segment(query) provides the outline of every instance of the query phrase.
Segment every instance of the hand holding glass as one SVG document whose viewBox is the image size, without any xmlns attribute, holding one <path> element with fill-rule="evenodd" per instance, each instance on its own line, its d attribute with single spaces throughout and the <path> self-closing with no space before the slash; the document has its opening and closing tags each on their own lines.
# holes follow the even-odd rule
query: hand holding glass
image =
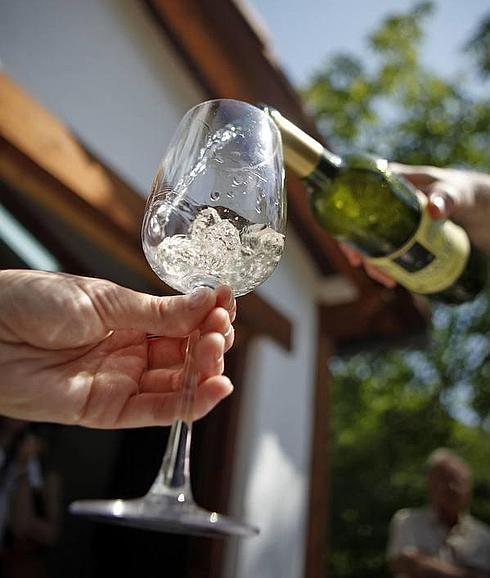
<svg viewBox="0 0 490 578">
<path fill-rule="evenodd" d="M 164 282 L 180 292 L 188 293 L 199 287 L 215 287 L 226 284 L 233 289 L 235 296 L 243 295 L 253 290 L 271 275 L 282 255 L 286 222 L 286 204 L 283 190 L 284 174 L 280 133 L 269 116 L 256 107 L 240 101 L 221 99 L 198 104 L 184 116 L 155 177 L 146 208 L 142 229 L 143 250 L 151 267 Z M 189 336 L 182 378 L 181 406 L 171 432 L 163 463 L 155 481 L 145 497 L 129 500 L 100 500 L 75 502 L 71 507 L 71 512 L 100 520 L 148 529 L 203 535 L 249 535 L 257 533 L 258 529 L 213 512 L 209 512 L 195 505 L 191 492 L 189 463 L 193 400 L 199 377 L 193 365 L 193 348 L 200 334 L 196 331 Z"/>
</svg>

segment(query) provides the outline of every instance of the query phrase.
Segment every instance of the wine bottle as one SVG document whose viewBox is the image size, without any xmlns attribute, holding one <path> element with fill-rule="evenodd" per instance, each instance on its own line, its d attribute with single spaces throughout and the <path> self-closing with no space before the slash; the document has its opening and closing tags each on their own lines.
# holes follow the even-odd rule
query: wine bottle
<svg viewBox="0 0 490 578">
<path fill-rule="evenodd" d="M 451 220 L 434 220 L 428 215 L 426 197 L 405 179 L 391 172 L 388 161 L 365 154 L 351 154 L 340 156 L 331 152 L 272 108 L 265 106 L 264 110 L 269 114 L 281 132 L 285 161 L 288 168 L 305 182 L 310 191 L 311 208 L 319 224 L 337 239 L 362 253 L 367 260 L 412 292 L 427 295 L 448 303 L 458 304 L 473 299 L 483 288 L 486 278 L 486 260 L 471 244 L 465 231 Z"/>
</svg>

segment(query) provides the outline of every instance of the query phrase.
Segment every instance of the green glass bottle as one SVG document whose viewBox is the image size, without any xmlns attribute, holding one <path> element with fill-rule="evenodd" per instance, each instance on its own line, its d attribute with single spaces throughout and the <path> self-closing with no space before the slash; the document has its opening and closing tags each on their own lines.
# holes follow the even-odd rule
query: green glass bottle
<svg viewBox="0 0 490 578">
<path fill-rule="evenodd" d="M 305 182 L 310 190 L 312 211 L 320 225 L 339 240 L 361 252 L 367 260 L 414 293 L 424 294 L 449 303 L 458 304 L 472 299 L 483 289 L 486 279 L 486 259 L 472 247 L 465 231 L 450 220 L 432 220 L 426 210 L 427 198 L 407 181 L 391 172 L 387 161 L 364 154 L 351 154 L 340 157 L 327 149 L 273 109 L 264 107 L 279 128 L 282 136 L 285 161 L 288 167 Z"/>
</svg>

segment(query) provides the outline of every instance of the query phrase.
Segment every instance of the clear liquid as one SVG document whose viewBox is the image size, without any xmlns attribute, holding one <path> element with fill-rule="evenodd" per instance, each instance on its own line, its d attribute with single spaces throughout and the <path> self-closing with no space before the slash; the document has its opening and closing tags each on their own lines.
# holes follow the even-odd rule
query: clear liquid
<svg viewBox="0 0 490 578">
<path fill-rule="evenodd" d="M 177 290 L 186 293 L 200 285 L 216 286 L 222 284 L 229 285 L 237 296 L 250 292 L 271 275 L 280 260 L 284 247 L 284 235 L 263 224 L 255 224 L 242 218 L 228 209 L 223 209 L 219 212 L 216 208 L 207 207 L 199 211 L 186 234 L 177 234 L 165 237 L 158 245 L 145 245 L 145 251 L 148 259 L 155 272 L 168 284 Z"/>
<path fill-rule="evenodd" d="M 161 226 L 166 224 L 167 220 L 171 218 L 172 211 L 182 203 L 184 203 L 190 187 L 196 180 L 207 171 L 208 163 L 212 160 L 221 165 L 224 162 L 220 156 L 220 151 L 225 148 L 227 144 L 236 139 L 240 134 L 241 128 L 231 123 L 210 135 L 204 145 L 200 150 L 196 161 L 191 170 L 180 178 L 176 184 L 170 189 L 165 186 L 164 171 L 161 166 L 154 180 L 152 187 L 152 201 L 155 202 L 158 198 L 163 196 L 164 202 L 160 204 L 153 217 L 154 222 L 149 224 L 154 228 L 157 224 Z M 220 191 L 210 191 L 210 199 L 214 201 L 218 200 L 220 196 Z"/>
<path fill-rule="evenodd" d="M 209 190 L 209 204 L 195 205 L 190 192 L 191 187 L 199 184 L 199 179 L 205 175 L 211 163 L 224 166 L 223 152 L 226 148 L 244 139 L 242 126 L 230 123 L 210 135 L 198 154 L 194 164 L 173 186 L 167 185 L 163 165 L 154 180 L 152 195 L 145 219 L 143 234 L 143 246 L 148 262 L 159 277 L 176 290 L 186 293 L 200 285 L 217 286 L 223 284 L 229 285 L 237 296 L 250 292 L 271 275 L 280 259 L 284 248 L 284 236 L 265 224 L 260 224 L 246 219 L 231 209 L 216 205 L 222 197 L 233 199 L 235 194 L 214 189 Z M 254 158 L 246 148 L 241 158 L 248 161 L 242 165 L 243 174 L 235 174 L 231 185 L 236 187 L 243 184 L 247 171 L 257 176 L 257 168 L 253 163 L 262 157 Z M 260 214 L 264 193 L 257 197 L 256 213 Z M 233 204 L 237 211 L 245 201 L 240 194 Z"/>
</svg>

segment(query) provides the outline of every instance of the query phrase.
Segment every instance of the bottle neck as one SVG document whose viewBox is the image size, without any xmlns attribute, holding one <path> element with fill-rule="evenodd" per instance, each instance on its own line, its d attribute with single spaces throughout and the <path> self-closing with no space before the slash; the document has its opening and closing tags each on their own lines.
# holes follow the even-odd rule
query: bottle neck
<svg viewBox="0 0 490 578">
<path fill-rule="evenodd" d="M 285 163 L 297 176 L 308 181 L 313 180 L 317 180 L 317 176 L 328 177 L 332 178 L 337 174 L 342 162 L 341 158 L 325 148 L 321 144 L 284 117 L 276 110 L 272 109 L 268 109 L 269 114 L 281 133 Z"/>
</svg>

